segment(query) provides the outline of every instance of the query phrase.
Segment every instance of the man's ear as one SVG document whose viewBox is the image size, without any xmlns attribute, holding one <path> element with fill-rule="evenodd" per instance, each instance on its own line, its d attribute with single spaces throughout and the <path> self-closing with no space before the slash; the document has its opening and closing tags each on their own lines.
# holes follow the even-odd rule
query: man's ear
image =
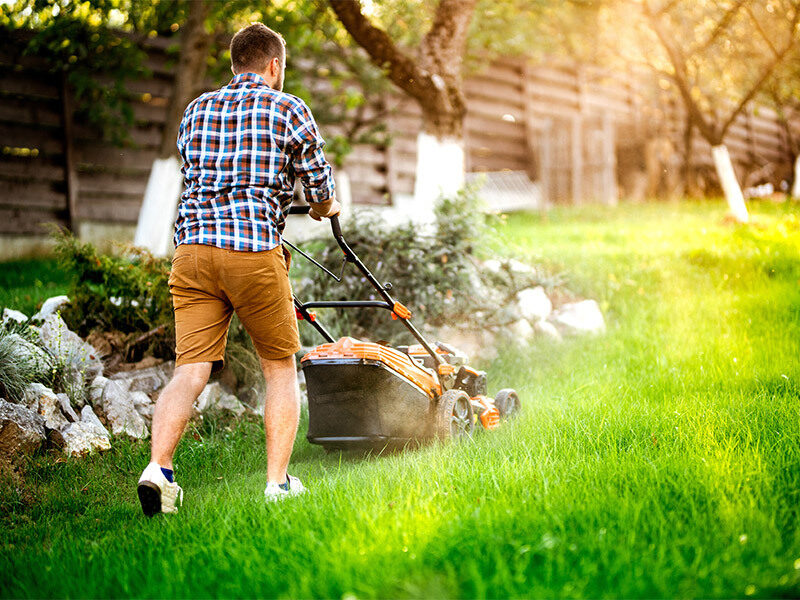
<svg viewBox="0 0 800 600">
<path fill-rule="evenodd" d="M 280 72 L 280 59 L 276 57 L 271 60 L 270 65 L 270 75 L 276 77 Z"/>
</svg>

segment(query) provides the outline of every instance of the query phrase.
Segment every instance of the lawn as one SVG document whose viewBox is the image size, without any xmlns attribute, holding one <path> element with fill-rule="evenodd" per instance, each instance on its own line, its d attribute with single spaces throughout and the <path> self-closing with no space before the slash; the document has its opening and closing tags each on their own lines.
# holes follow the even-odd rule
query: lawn
<svg viewBox="0 0 800 600">
<path fill-rule="evenodd" d="M 363 598 L 407 597 L 797 597 L 800 593 L 800 419 L 800 208 L 796 205 L 753 204 L 753 225 L 726 224 L 721 204 L 679 204 L 552 210 L 547 216 L 513 215 L 490 242 L 494 251 L 566 272 L 572 290 L 597 299 L 606 313 L 609 331 L 601 336 L 535 344 L 521 349 L 505 348 L 489 368 L 491 387 L 516 386 L 526 406 L 519 420 L 499 431 L 476 435 L 471 442 L 374 457 L 329 454 L 306 443 L 302 423 L 292 469 L 312 492 L 282 504 L 264 506 L 264 435 L 258 423 L 244 422 L 232 428 L 210 420 L 183 441 L 177 456 L 177 476 L 187 495 L 180 515 L 150 520 L 141 517 L 133 489 L 148 456 L 146 444 L 116 441 L 111 452 L 82 461 L 42 455 L 30 463 L 23 490 L 4 487 L 0 496 L 0 597 L 197 597 L 238 596 Z"/>
</svg>

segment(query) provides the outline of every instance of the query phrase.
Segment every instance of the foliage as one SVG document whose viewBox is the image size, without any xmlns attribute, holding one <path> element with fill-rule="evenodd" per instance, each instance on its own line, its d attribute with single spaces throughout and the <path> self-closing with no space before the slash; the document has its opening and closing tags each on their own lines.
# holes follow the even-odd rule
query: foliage
<svg viewBox="0 0 800 600">
<path fill-rule="evenodd" d="M 482 255 L 482 246 L 496 219 L 484 210 L 475 188 L 467 187 L 452 198 L 441 198 L 435 209 L 436 222 L 429 228 L 412 223 L 391 227 L 377 214 L 367 211 L 356 213 L 343 227 L 344 238 L 378 280 L 392 283 L 391 295 L 410 309 L 418 326 L 424 323 L 432 327 L 470 323 L 476 310 L 488 309 L 486 326 L 492 322 L 491 314 L 498 314 L 496 301 L 504 301 L 519 290 L 510 279 L 490 281 L 491 275 L 480 272 L 478 260 Z M 388 313 L 382 309 L 332 310 L 320 311 L 320 320 L 335 334 L 378 339 L 411 341 L 402 325 L 392 321 Z M 338 282 L 307 263 L 303 268 L 299 292 L 303 299 L 330 300 L 381 299 L 355 267 L 349 265 L 344 269 L 342 281 Z M 327 240 L 316 258 L 337 276 L 342 266 L 342 253 L 334 240 Z M 303 328 L 304 339 L 316 339 L 309 328 Z M 538 282 L 525 280 L 527 286 Z M 499 284 L 498 290 L 490 284 Z"/>
<path fill-rule="evenodd" d="M 130 249 L 125 256 L 101 255 L 91 243 L 82 243 L 67 232 L 59 232 L 57 236 L 57 253 L 64 266 L 72 276 L 69 291 L 70 303 L 62 315 L 70 327 L 83 337 L 95 330 L 117 332 L 124 334 L 144 334 L 158 328 L 163 328 L 163 333 L 153 337 L 148 350 L 158 357 L 171 357 L 173 351 L 174 327 L 168 284 L 170 265 L 168 260 L 156 258 L 143 249 Z"/>
<path fill-rule="evenodd" d="M 55 258 L 41 258 L 39 259 L 21 259 L 0 263 L 0 312 L 5 307 L 21 311 L 28 316 L 32 315 L 46 298 L 66 294 L 69 276 Z"/>
<path fill-rule="evenodd" d="M 753 203 L 754 227 L 725 225 L 721 204 L 681 203 L 673 205 L 623 205 L 598 212 L 588 207 L 556 209 L 545 218 L 518 214 L 486 241 L 495 254 L 537 263 L 542 259 L 573 274 L 573 284 L 608 306 L 615 324 L 602 336 L 538 342 L 523 351 L 508 348 L 488 369 L 492 392 L 507 385 L 519 389 L 524 409 L 517 422 L 463 444 L 438 445 L 388 456 L 329 455 L 306 441 L 304 415 L 290 469 L 312 492 L 279 506 L 262 504 L 265 465 L 263 427 L 251 420 L 214 431 L 191 429 L 176 451 L 176 477 L 185 492 L 186 508 L 159 523 L 142 518 L 133 487 L 149 458 L 149 443 L 117 440 L 110 452 L 83 460 L 60 459 L 57 454 L 33 457 L 22 484 L 0 490 L 0 573 L 1 597 L 133 597 L 516 598 L 733 598 L 794 598 L 800 588 L 800 533 L 797 523 L 800 451 L 798 340 L 800 336 L 800 238 L 794 206 Z"/>
<path fill-rule="evenodd" d="M 15 402 L 21 402 L 26 385 L 36 380 L 42 371 L 41 365 L 27 355 L 18 351 L 18 344 L 15 338 L 11 336 L 5 328 L 0 328 L 0 397 Z"/>
<path fill-rule="evenodd" d="M 108 0 L 78 3 L 55 0 L 21 0 L 14 5 L 3 5 L 0 9 L 0 34 L 7 36 L 20 30 L 32 32 L 23 41 L 22 55 L 35 57 L 44 63 L 51 74 L 65 77 L 73 96 L 77 118 L 100 129 L 105 137 L 120 145 L 130 139 L 128 130 L 135 123 L 126 84 L 129 80 L 147 75 L 144 65 L 145 54 L 134 39 L 108 27 L 110 18 L 118 10 L 119 3 Z"/>
</svg>

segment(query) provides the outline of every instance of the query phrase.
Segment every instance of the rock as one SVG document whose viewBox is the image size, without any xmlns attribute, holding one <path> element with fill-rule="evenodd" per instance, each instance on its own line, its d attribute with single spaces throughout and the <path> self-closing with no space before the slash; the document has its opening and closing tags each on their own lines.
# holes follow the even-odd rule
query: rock
<svg viewBox="0 0 800 600">
<path fill-rule="evenodd" d="M 28 317 L 23 313 L 19 311 L 8 308 L 4 308 L 2 316 L 2 324 L 5 325 L 12 321 L 18 323 L 24 323 L 28 321 Z"/>
<path fill-rule="evenodd" d="M 586 300 L 564 305 L 551 315 L 550 320 L 560 328 L 563 332 L 576 334 L 583 333 L 598 333 L 605 330 L 605 322 L 601 311 L 596 301 L 592 300 Z"/>
<path fill-rule="evenodd" d="M 87 423 L 93 424 L 107 437 L 109 437 L 109 434 L 107 430 L 100 420 L 97 415 L 91 407 L 87 405 L 83 407 L 81 411 L 80 420 Z"/>
<path fill-rule="evenodd" d="M 516 259 L 509 259 L 505 264 L 508 271 L 515 275 L 536 275 L 536 271 L 533 267 L 522 262 Z"/>
<path fill-rule="evenodd" d="M 114 435 L 124 434 L 136 439 L 144 439 L 149 435 L 146 424 L 142 416 L 138 413 L 125 384 L 114 380 L 108 380 L 101 397 L 101 404 L 106 419 L 109 424 Z"/>
<path fill-rule="evenodd" d="M 155 406 L 155 405 L 148 394 L 142 391 L 132 391 L 130 394 L 131 399 L 137 412 L 148 422 L 152 422 L 152 418 Z"/>
<path fill-rule="evenodd" d="M 493 274 L 500 274 L 503 268 L 503 264 L 500 260 L 494 259 L 490 259 L 482 262 L 482 268 L 486 271 Z"/>
<path fill-rule="evenodd" d="M 0 458 L 12 459 L 22 454 L 31 454 L 37 450 L 45 440 L 46 436 L 44 419 L 33 411 L 20 404 L 13 404 L 0 398 Z"/>
<path fill-rule="evenodd" d="M 61 408 L 61 402 L 53 391 L 42 384 L 38 383 L 32 383 L 27 386 L 24 393 L 24 403 L 30 410 L 34 411 L 43 418 L 45 427 L 49 430 L 54 430 L 59 431 L 70 423 L 62 413 Z"/>
<path fill-rule="evenodd" d="M 32 378 L 45 374 L 53 365 L 53 358 L 48 352 L 17 334 L 10 334 L 4 338 L 4 343 L 10 344 L 16 357 L 27 364 Z"/>
<path fill-rule="evenodd" d="M 48 317 L 55 314 L 65 305 L 69 303 L 69 299 L 67 295 L 62 295 L 49 298 L 44 302 L 40 311 L 33 315 L 32 320 L 44 320 Z"/>
<path fill-rule="evenodd" d="M 240 417 L 246 410 L 243 404 L 232 394 L 223 391 L 217 403 L 214 408 L 221 410 L 226 410 L 234 413 L 236 417 Z"/>
<path fill-rule="evenodd" d="M 536 332 L 530 322 L 526 319 L 520 319 L 510 324 L 506 329 L 506 332 L 512 343 L 519 344 L 528 344 Z"/>
<path fill-rule="evenodd" d="M 218 382 L 214 382 L 206 385 L 195 402 L 194 407 L 196 412 L 202 413 L 216 405 L 218 402 L 222 393 L 222 388 Z"/>
<path fill-rule="evenodd" d="M 61 431 L 65 453 L 74 456 L 81 456 L 96 450 L 103 451 L 110 449 L 111 445 L 108 432 L 89 406 L 84 406 L 81 413 L 81 420 L 68 426 Z"/>
<path fill-rule="evenodd" d="M 76 422 L 80 420 L 79 416 L 76 413 L 72 406 L 68 395 L 64 393 L 60 393 L 56 395 L 56 396 L 60 404 L 61 410 L 64 415 L 69 418 L 72 422 Z"/>
<path fill-rule="evenodd" d="M 64 361 L 68 367 L 76 373 L 83 373 L 82 380 L 75 383 L 79 384 L 86 380 L 91 380 L 102 374 L 103 367 L 96 350 L 90 345 L 85 342 L 76 334 L 68 329 L 67 325 L 59 315 L 52 314 L 46 317 L 41 329 L 41 335 L 42 345 L 54 355 Z"/>
<path fill-rule="evenodd" d="M 102 395 L 105 387 L 109 380 L 109 379 L 101 375 L 94 378 L 89 387 L 89 400 L 93 407 L 94 406 L 102 407 Z"/>
<path fill-rule="evenodd" d="M 111 380 L 124 380 L 129 382 L 128 389 L 132 392 L 143 392 L 146 394 L 151 395 L 162 389 L 170 380 L 174 367 L 174 362 L 170 361 L 153 367 L 118 373 L 111 376 Z"/>
<path fill-rule="evenodd" d="M 518 311 L 521 316 L 532 323 L 547 318 L 552 312 L 553 308 L 552 303 L 541 286 L 525 289 L 517 293 Z"/>
<path fill-rule="evenodd" d="M 561 340 L 562 336 L 558 330 L 553 324 L 545 320 L 541 320 L 534 323 L 534 329 L 537 333 L 555 340 Z"/>
</svg>

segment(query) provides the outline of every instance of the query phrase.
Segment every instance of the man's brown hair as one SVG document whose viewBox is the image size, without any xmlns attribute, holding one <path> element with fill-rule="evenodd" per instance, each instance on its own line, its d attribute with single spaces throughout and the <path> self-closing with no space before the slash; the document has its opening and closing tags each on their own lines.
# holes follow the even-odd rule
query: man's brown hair
<svg viewBox="0 0 800 600">
<path fill-rule="evenodd" d="M 230 50 L 232 66 L 235 73 L 251 72 L 264 72 L 272 59 L 279 58 L 283 64 L 285 57 L 285 40 L 280 34 L 261 23 L 254 23 L 243 28 L 234 35 L 230 45 Z"/>
</svg>

